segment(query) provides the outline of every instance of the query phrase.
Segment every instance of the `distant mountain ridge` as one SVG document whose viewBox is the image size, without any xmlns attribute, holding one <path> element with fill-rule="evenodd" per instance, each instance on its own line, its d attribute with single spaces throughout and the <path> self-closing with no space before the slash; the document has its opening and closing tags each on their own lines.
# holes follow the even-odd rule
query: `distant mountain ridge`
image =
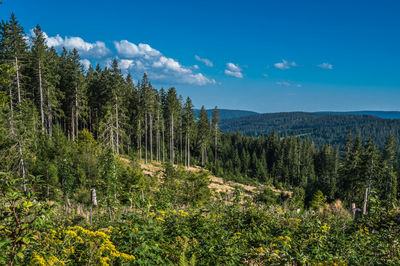
<svg viewBox="0 0 400 266">
<path fill-rule="evenodd" d="M 348 111 L 344 112 L 328 111 L 324 111 L 322 112 L 317 112 L 315 113 L 328 114 L 346 114 L 365 115 L 370 115 L 386 119 L 400 119 L 400 111 Z"/>
<path fill-rule="evenodd" d="M 221 120 L 223 119 L 238 118 L 242 117 L 255 115 L 259 114 L 259 113 L 252 111 L 240 110 L 222 109 L 218 109 L 219 113 L 219 116 Z M 211 117 L 212 113 L 214 109 L 206 109 L 207 114 Z M 200 112 L 200 109 L 195 109 L 196 116 L 198 116 Z"/>
<path fill-rule="evenodd" d="M 378 146 L 383 147 L 387 138 L 391 134 L 395 136 L 398 141 L 400 141 L 400 119 L 385 119 L 376 116 L 383 114 L 378 111 L 375 116 L 358 112 L 357 114 L 337 113 L 332 112 L 322 113 L 292 112 L 259 114 L 250 116 L 235 118 L 221 120 L 220 127 L 222 131 L 229 132 L 239 132 L 249 136 L 269 135 L 275 130 L 279 136 L 298 136 L 302 138 L 310 138 L 318 146 L 329 143 L 343 147 L 348 133 L 351 130 L 356 137 L 359 134 L 364 142 L 370 137 Z"/>
</svg>

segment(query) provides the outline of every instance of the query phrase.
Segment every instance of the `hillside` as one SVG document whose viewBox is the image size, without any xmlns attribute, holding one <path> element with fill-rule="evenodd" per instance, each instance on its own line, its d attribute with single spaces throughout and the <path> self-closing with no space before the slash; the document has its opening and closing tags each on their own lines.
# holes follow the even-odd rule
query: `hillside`
<svg viewBox="0 0 400 266">
<path fill-rule="evenodd" d="M 370 111 L 366 110 L 368 111 L 357 111 L 339 112 L 328 112 L 330 111 L 324 112 L 318 112 L 316 113 L 327 114 L 347 114 L 364 115 L 368 115 L 375 116 L 380 118 L 389 119 L 400 119 L 400 112 L 398 111 Z"/>
<path fill-rule="evenodd" d="M 384 119 L 369 115 L 343 114 L 307 113 L 303 112 L 289 112 L 287 113 L 278 113 L 262 114 L 245 117 L 221 120 L 220 129 L 226 132 L 240 132 L 246 135 L 251 136 L 267 135 L 271 133 L 275 130 L 280 136 L 288 136 L 293 135 L 312 139 L 318 146 L 329 143 L 342 146 L 345 142 L 346 136 L 351 129 L 354 135 L 360 134 L 364 142 L 370 137 L 382 148 L 388 136 L 392 133 L 398 140 L 400 137 L 400 120 Z"/>
<path fill-rule="evenodd" d="M 257 112 L 242 110 L 221 109 L 218 109 L 219 113 L 219 116 L 221 120 L 224 119 L 237 118 L 255 115 L 259 114 Z M 210 118 L 214 109 L 207 109 L 206 111 L 209 116 Z M 198 116 L 200 112 L 200 110 L 198 109 L 194 109 L 196 116 Z"/>
<path fill-rule="evenodd" d="M 226 181 L 222 178 L 214 175 L 206 169 L 198 166 L 194 166 L 196 167 L 185 168 L 186 171 L 198 173 L 196 172 L 204 171 L 207 175 L 209 179 L 209 184 L 208 186 L 210 189 L 214 198 L 220 193 L 224 193 L 227 198 L 231 199 L 234 197 L 233 193 L 237 187 L 241 188 L 243 192 L 246 197 L 253 197 L 267 188 L 274 192 L 277 196 L 281 194 L 291 197 L 292 193 L 291 191 L 279 190 L 272 186 L 268 186 L 260 183 L 256 185 L 248 185 L 236 182 L 230 181 Z M 162 164 L 156 162 L 150 163 L 146 163 L 142 162 L 140 165 L 144 175 L 151 177 L 157 176 L 161 183 L 162 178 L 162 174 L 163 169 Z M 126 163 L 130 163 L 128 159 L 124 158 L 121 158 L 122 161 Z M 173 166 L 176 168 L 179 166 L 175 165 Z"/>
</svg>

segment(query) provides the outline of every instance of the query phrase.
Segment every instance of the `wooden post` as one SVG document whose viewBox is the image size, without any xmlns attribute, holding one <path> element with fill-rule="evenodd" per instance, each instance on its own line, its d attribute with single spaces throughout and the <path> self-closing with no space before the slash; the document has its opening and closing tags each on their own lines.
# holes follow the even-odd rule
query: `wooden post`
<svg viewBox="0 0 400 266">
<path fill-rule="evenodd" d="M 96 190 L 95 189 L 91 189 L 91 197 L 92 205 L 96 206 L 98 205 L 97 202 Z"/>
<path fill-rule="evenodd" d="M 351 210 L 353 218 L 354 220 L 356 213 L 356 205 L 357 204 L 353 203 L 351 205 Z"/>
</svg>

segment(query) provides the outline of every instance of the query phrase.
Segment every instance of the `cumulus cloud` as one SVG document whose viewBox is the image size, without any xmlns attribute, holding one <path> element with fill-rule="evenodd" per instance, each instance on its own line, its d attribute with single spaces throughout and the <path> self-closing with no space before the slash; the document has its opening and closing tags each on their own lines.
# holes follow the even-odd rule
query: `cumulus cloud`
<svg viewBox="0 0 400 266">
<path fill-rule="evenodd" d="M 192 71 L 198 69 L 198 66 L 188 67 L 182 65 L 175 59 L 166 57 L 159 51 L 151 47 L 150 45 L 141 43 L 137 45 L 126 40 L 123 40 L 118 42 L 114 42 L 115 47 L 120 58 L 119 63 L 122 70 L 130 73 L 137 78 L 140 78 L 143 73 L 146 72 L 150 79 L 161 82 L 176 83 L 181 83 L 198 85 L 215 84 L 216 80 L 208 78 L 201 73 L 196 73 Z"/>
<path fill-rule="evenodd" d="M 229 63 L 226 64 L 226 68 L 224 72 L 227 75 L 232 76 L 238 78 L 243 78 L 242 70 L 239 66 L 229 62 Z"/>
<path fill-rule="evenodd" d="M 207 77 L 200 73 L 194 73 L 198 69 L 198 65 L 186 67 L 182 65 L 175 59 L 166 57 L 159 51 L 146 44 L 140 43 L 137 45 L 126 40 L 117 41 L 113 42 L 118 55 L 114 55 L 106 46 L 104 42 L 98 41 L 91 43 L 86 41 L 80 37 L 62 37 L 58 35 L 50 37 L 44 32 L 48 47 L 53 47 L 59 51 L 64 47 L 68 50 L 76 49 L 82 58 L 81 63 L 87 70 L 93 60 L 101 65 L 109 67 L 112 61 L 112 57 L 117 57 L 121 69 L 126 73 L 131 73 L 135 78 L 140 79 L 145 71 L 151 80 L 166 83 L 181 83 L 198 85 L 215 84 L 215 80 Z M 34 35 L 32 29 L 30 34 Z"/>
<path fill-rule="evenodd" d="M 96 59 L 102 59 L 106 57 L 111 55 L 111 51 L 107 48 L 104 42 L 98 41 L 92 43 L 84 41 L 81 37 L 68 37 L 62 38 L 58 33 L 55 37 L 50 37 L 45 33 L 44 33 L 48 46 L 60 50 L 63 46 L 68 50 L 76 49 L 79 53 L 81 57 L 86 57 Z"/>
<path fill-rule="evenodd" d="M 318 68 L 327 69 L 331 69 L 329 70 L 333 69 L 333 65 L 329 63 L 323 62 L 325 63 L 322 63 L 316 66 L 320 67 Z"/>
<path fill-rule="evenodd" d="M 204 63 L 205 65 L 209 67 L 213 67 L 214 66 L 213 61 L 212 63 L 209 59 L 205 58 L 202 58 L 197 55 L 195 55 L 195 59 L 200 62 Z"/>
<path fill-rule="evenodd" d="M 126 40 L 122 40 L 118 42 L 115 41 L 114 44 L 117 51 L 120 56 L 127 58 L 144 57 L 149 58 L 159 56 L 162 54 L 157 50 L 152 48 L 150 45 L 146 44 L 140 43 L 137 45 Z"/>
<path fill-rule="evenodd" d="M 283 70 L 290 69 L 292 67 L 294 67 L 298 65 L 294 62 L 289 62 L 283 59 L 282 58 L 282 62 L 275 63 L 274 66 L 279 69 Z"/>
</svg>

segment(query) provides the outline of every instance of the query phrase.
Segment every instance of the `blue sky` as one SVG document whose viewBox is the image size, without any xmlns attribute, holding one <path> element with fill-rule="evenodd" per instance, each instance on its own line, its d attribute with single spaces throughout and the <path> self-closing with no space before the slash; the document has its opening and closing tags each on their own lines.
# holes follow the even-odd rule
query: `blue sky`
<svg viewBox="0 0 400 266">
<path fill-rule="evenodd" d="M 13 10 L 28 33 L 38 23 L 48 36 L 48 44 L 60 50 L 62 46 L 79 49 L 84 63 L 105 65 L 116 56 L 125 72 L 129 71 L 138 79 L 145 70 L 149 74 L 152 82 L 157 88 L 175 86 L 182 95 L 191 97 L 196 107 L 200 106 L 252 110 L 261 112 L 299 111 L 400 110 L 400 1 L 321 0 L 237 1 L 173 1 L 96 1 L 4 0 L 0 8 L 0 19 L 7 19 Z"/>
</svg>

